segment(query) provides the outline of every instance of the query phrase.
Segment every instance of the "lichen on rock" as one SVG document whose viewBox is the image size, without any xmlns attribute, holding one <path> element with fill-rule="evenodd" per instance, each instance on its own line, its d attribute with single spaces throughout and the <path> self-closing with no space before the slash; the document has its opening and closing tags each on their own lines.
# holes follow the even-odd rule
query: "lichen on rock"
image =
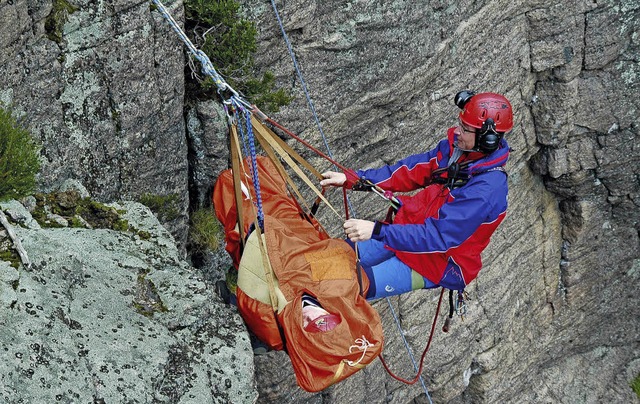
<svg viewBox="0 0 640 404">
<path fill-rule="evenodd" d="M 32 268 L 14 267 L 0 260 L 0 343 L 4 349 L 0 366 L 1 402 L 149 402 L 220 402 L 222 395 L 243 402 L 253 402 L 256 396 L 253 384 L 253 359 L 246 330 L 237 313 L 224 305 L 193 268 L 183 261 L 172 237 L 145 206 L 131 201 L 110 205 L 130 226 L 151 235 L 147 240 L 134 233 L 104 228 L 27 228 L 16 224 L 15 229 L 33 261 Z M 75 211 L 76 198 L 64 199 L 62 214 Z M 228 380 L 222 386 L 217 380 Z"/>
</svg>

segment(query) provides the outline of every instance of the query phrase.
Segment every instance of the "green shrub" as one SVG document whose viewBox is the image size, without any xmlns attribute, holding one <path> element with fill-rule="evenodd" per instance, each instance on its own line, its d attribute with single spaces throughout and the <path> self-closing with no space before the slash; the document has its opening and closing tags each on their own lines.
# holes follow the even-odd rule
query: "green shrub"
<svg viewBox="0 0 640 404">
<path fill-rule="evenodd" d="M 177 194 L 163 195 L 157 195 L 146 193 L 139 197 L 139 202 L 148 207 L 156 216 L 161 222 L 169 222 L 179 217 L 179 199 Z"/>
<path fill-rule="evenodd" d="M 638 397 L 639 399 L 640 397 L 640 374 L 637 375 L 635 379 L 631 382 L 631 387 Z"/>
<path fill-rule="evenodd" d="M 36 175 L 40 167 L 38 156 L 38 147 L 27 130 L 26 130 L 19 125 L 8 110 L 0 108 L 0 200 L 5 200 L 23 197 L 29 195 L 35 190 L 36 184 Z"/>
<path fill-rule="evenodd" d="M 191 223 L 189 231 L 190 238 L 193 245 L 194 250 L 199 252 L 210 251 L 216 251 L 224 237 L 224 233 L 221 224 L 217 219 L 212 209 L 208 208 L 202 208 L 192 213 L 191 218 Z"/>
<path fill-rule="evenodd" d="M 200 38 L 192 38 L 200 48 L 210 59 L 216 69 L 224 78 L 231 87 L 245 95 L 248 99 L 268 112 L 277 112 L 280 106 L 287 105 L 293 100 L 283 89 L 275 89 L 274 75 L 269 72 L 264 73 L 261 78 L 255 77 L 253 56 L 257 48 L 257 31 L 254 23 L 244 19 L 238 15 L 240 4 L 233 0 L 185 0 L 185 4 L 187 32 L 196 34 Z M 217 89 L 212 79 L 208 78 L 202 83 L 201 91 L 209 97 L 215 97 Z"/>
</svg>

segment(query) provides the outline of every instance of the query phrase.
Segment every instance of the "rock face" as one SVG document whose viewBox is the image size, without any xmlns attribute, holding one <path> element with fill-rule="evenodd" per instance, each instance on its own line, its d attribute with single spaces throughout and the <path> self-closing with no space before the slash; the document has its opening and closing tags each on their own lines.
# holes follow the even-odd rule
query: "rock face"
<svg viewBox="0 0 640 404">
<path fill-rule="evenodd" d="M 435 402 L 591 402 L 608 401 L 631 402 L 637 399 L 628 384 L 640 373 L 640 326 L 632 292 L 640 284 L 639 201 L 638 97 L 640 90 L 638 76 L 640 8 L 631 0 L 556 2 L 529 0 L 514 2 L 496 0 L 476 2 L 406 1 L 382 2 L 286 2 L 278 7 L 330 146 L 339 161 L 355 168 L 389 163 L 414 152 L 433 146 L 443 135 L 446 128 L 456 124 L 453 95 L 464 87 L 505 93 L 514 105 L 517 126 L 509 138 L 513 151 L 509 165 L 510 212 L 483 257 L 485 269 L 469 287 L 469 312 L 464 322 L 457 321 L 450 335 L 436 333 L 424 374 L 427 388 Z M 291 376 L 273 368 L 286 369 L 287 359 L 273 352 L 273 358 L 257 360 L 259 388 L 265 401 L 302 402 L 402 402 L 426 400 L 421 384 L 409 388 L 389 378 L 379 364 L 316 396 L 296 391 Z M 259 21 L 261 67 L 275 71 L 281 85 L 290 88 L 297 99 L 276 118 L 316 145 L 322 145 L 270 5 L 249 0 L 243 2 L 248 16 Z M 436 292 L 424 290 L 391 300 L 415 355 L 421 354 L 435 306 Z M 393 359 L 395 370 L 406 377 L 414 372 L 385 301 L 375 303 L 385 318 L 386 342 L 385 357 Z M 381 218 L 385 210 L 377 199 L 354 196 L 356 210 L 364 218 Z"/>
<path fill-rule="evenodd" d="M 509 138 L 513 150 L 509 164 L 510 211 L 483 257 L 484 269 L 469 287 L 469 310 L 463 322 L 457 318 L 450 334 L 436 333 L 424 372 L 424 383 L 434 402 L 637 402 L 629 383 L 640 374 L 640 314 L 634 292 L 640 286 L 638 100 L 640 93 L 639 49 L 640 7 L 635 0 L 580 0 L 569 2 L 535 0 L 427 1 L 289 1 L 277 4 L 334 157 L 353 168 L 381 165 L 434 145 L 457 120 L 452 95 L 464 88 L 505 93 L 514 105 L 517 126 Z M 207 201 L 211 181 L 226 162 L 223 117 L 220 108 L 209 102 L 196 105 L 183 114 L 183 53 L 174 33 L 146 1 L 48 1 L 16 0 L 0 4 L 0 102 L 13 108 L 43 144 L 42 189 L 50 189 L 68 179 L 80 180 L 100 201 L 132 199 L 144 193 L 179 196 L 181 216 L 166 224 L 180 245 L 184 245 L 187 201 Z M 29 389 L 3 388 L 2 399 L 35 398 L 30 389 L 55 399 L 54 385 L 66 401 L 178 401 L 251 401 L 253 397 L 249 379 L 218 393 L 215 372 L 208 374 L 206 368 L 230 359 L 205 358 L 217 321 L 238 325 L 236 314 L 210 302 L 208 291 L 177 258 L 160 258 L 152 242 L 102 230 L 65 230 L 81 240 L 60 243 L 61 230 L 19 230 L 35 262 L 31 271 L 2 266 L 2 321 L 12 321 L 0 331 L 9 344 L 4 356 L 3 386 L 20 386 L 23 378 Z M 421 383 L 408 387 L 391 379 L 378 363 L 320 394 L 308 394 L 297 389 L 286 354 L 273 352 L 255 359 L 259 402 L 426 402 Z M 279 86 L 291 90 L 296 100 L 274 117 L 316 146 L 324 144 L 308 109 L 269 2 L 241 0 L 246 16 L 259 24 L 258 68 L 275 72 Z M 417 358 L 423 350 L 437 298 L 436 291 L 419 291 L 375 304 L 385 321 L 385 356 L 400 376 L 412 377 L 413 369 L 393 320 L 392 307 Z M 130 306 L 146 292 L 159 294 L 168 310 L 146 318 Z M 386 210 L 377 199 L 352 193 L 352 202 L 360 218 L 380 218 Z M 170 2 L 170 10 L 179 21 L 182 16 L 182 1 Z M 327 228 L 339 237 L 339 220 L 326 217 Z M 245 337 L 238 338 L 235 353 L 249 351 Z M 110 319 L 109 329 L 98 328 L 98 316 Z M 325 161 L 310 156 L 320 170 L 331 168 Z M 195 339 L 203 350 L 195 352 L 184 348 Z M 250 364 L 243 368 L 247 379 L 254 378 Z M 130 242 L 140 249 L 126 257 Z M 94 260 L 110 270 L 92 269 Z M 152 268 L 139 285 L 139 273 Z M 246 395 L 232 397 L 238 385 Z M 149 370 L 138 373 L 128 365 Z"/>
<path fill-rule="evenodd" d="M 139 402 L 206 403 L 251 402 L 257 396 L 251 377 L 254 367 L 249 341 L 242 320 L 235 312 L 225 307 L 194 269 L 183 261 L 172 237 L 144 205 L 128 202 L 114 205 L 133 230 L 126 232 L 104 229 L 64 228 L 41 228 L 22 205 L 2 203 L 0 207 L 21 221 L 13 226 L 32 263 L 31 268 L 15 268 L 0 260 L 0 340 L 3 348 L 0 369 L 0 401 L 8 403 L 98 402 L 109 403 Z"/>
<path fill-rule="evenodd" d="M 179 215 L 167 224 L 181 245 L 186 241 L 185 225 L 188 200 L 187 185 L 188 181 L 187 150 L 183 115 L 184 83 L 183 70 L 184 58 L 181 46 L 169 27 L 157 12 L 152 12 L 149 1 L 71 1 L 62 0 L 46 1 L 17 0 L 0 4 L 0 103 L 11 107 L 42 145 L 41 188 L 50 189 L 70 178 L 78 180 L 99 200 L 137 199 L 141 194 L 176 195 Z M 176 2 L 171 9 L 181 19 L 182 2 Z"/>
</svg>

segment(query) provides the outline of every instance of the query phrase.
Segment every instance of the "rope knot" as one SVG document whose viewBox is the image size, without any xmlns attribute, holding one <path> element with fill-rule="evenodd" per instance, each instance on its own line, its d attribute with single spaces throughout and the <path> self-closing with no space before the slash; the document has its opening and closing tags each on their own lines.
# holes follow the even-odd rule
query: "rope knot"
<svg viewBox="0 0 640 404">
<path fill-rule="evenodd" d="M 362 351 L 362 355 L 360 357 L 357 361 L 353 361 L 347 360 L 347 364 L 352 367 L 358 365 L 364 358 L 366 354 L 368 348 L 373 347 L 375 344 L 369 342 L 364 335 L 362 337 L 355 340 L 355 345 L 351 345 L 349 349 L 350 354 L 354 352 L 354 350 L 358 350 Z"/>
</svg>

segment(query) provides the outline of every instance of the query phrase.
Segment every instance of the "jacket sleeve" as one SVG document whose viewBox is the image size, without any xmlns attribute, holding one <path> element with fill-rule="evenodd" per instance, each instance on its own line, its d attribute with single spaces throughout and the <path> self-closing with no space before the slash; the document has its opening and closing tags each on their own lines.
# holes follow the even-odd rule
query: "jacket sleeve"
<svg viewBox="0 0 640 404">
<path fill-rule="evenodd" d="M 481 225 L 497 219 L 499 215 L 506 211 L 507 191 L 506 178 L 502 178 L 498 184 L 487 181 L 489 176 L 494 178 L 498 175 L 505 177 L 503 173 L 496 173 L 476 177 L 465 186 L 454 190 L 451 195 L 453 199 L 443 205 L 438 212 L 438 216 L 427 218 L 423 224 L 399 224 L 381 225 L 373 238 L 381 241 L 395 250 L 418 253 L 443 252 L 459 246 L 476 232 Z"/>
<path fill-rule="evenodd" d="M 364 170 L 357 171 L 358 176 L 369 180 L 386 190 L 394 192 L 408 192 L 425 186 L 429 183 L 433 169 L 438 168 L 438 162 L 444 156 L 449 157 L 449 145 L 447 139 L 444 139 L 433 149 L 427 152 L 413 155 L 399 161 L 393 165 L 389 165 L 374 169 Z"/>
</svg>

